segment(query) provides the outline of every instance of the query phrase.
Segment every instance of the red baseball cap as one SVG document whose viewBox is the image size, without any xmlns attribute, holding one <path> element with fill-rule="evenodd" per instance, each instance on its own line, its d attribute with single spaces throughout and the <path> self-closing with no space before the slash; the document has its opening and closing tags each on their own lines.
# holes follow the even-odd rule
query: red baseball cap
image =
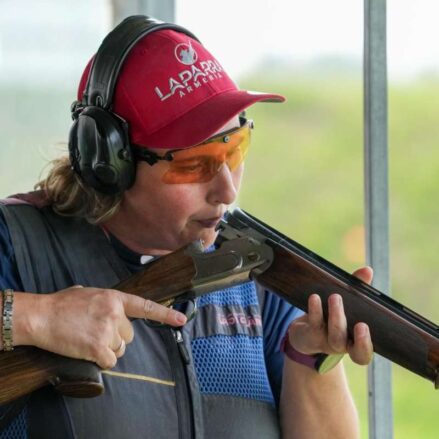
<svg viewBox="0 0 439 439">
<path fill-rule="evenodd" d="M 128 122 L 131 143 L 147 147 L 160 148 L 186 148 L 200 143 L 209 138 L 232 118 L 251 105 L 257 102 L 282 102 L 286 99 L 281 95 L 240 90 L 223 69 L 220 63 L 197 41 L 182 33 L 167 29 L 154 32 L 141 39 L 132 49 L 125 60 L 118 77 L 114 93 L 112 111 Z M 78 99 L 81 100 L 87 81 L 92 61 L 91 59 L 83 73 L 78 90 Z"/>
</svg>

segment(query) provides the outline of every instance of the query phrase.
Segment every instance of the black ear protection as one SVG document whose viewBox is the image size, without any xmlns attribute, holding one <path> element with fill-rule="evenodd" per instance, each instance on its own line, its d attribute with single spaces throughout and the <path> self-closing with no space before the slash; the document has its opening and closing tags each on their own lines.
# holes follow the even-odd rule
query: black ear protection
<svg viewBox="0 0 439 439">
<path fill-rule="evenodd" d="M 106 36 L 98 50 L 92 65 L 82 100 L 73 102 L 71 110 L 74 122 L 71 128 L 69 136 L 69 152 L 71 164 L 73 169 L 87 185 L 105 194 L 118 194 L 129 188 L 134 183 L 136 166 L 130 146 L 128 123 L 112 111 L 112 102 L 114 90 L 119 73 L 124 61 L 132 48 L 139 40 L 150 33 L 164 29 L 169 29 L 184 33 L 194 39 L 199 41 L 191 32 L 175 24 L 165 23 L 150 17 L 138 15 L 129 17 L 124 20 L 112 31 Z"/>
</svg>

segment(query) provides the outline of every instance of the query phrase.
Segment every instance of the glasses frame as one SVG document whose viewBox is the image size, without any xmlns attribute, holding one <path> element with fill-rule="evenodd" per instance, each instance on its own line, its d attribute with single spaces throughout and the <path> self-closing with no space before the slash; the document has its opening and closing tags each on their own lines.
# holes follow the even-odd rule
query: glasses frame
<svg viewBox="0 0 439 439">
<path fill-rule="evenodd" d="M 163 155 L 160 155 L 141 146 L 132 144 L 132 148 L 135 158 L 138 160 L 147 162 L 151 167 L 160 161 L 173 161 L 175 153 L 183 149 L 173 149 L 167 152 Z M 252 130 L 254 127 L 254 123 L 252 119 L 248 119 L 243 116 L 239 116 L 240 126 L 215 135 L 214 136 L 199 144 L 195 145 L 189 148 L 194 148 L 198 146 L 204 145 L 209 143 L 218 142 L 228 143 L 230 140 L 230 136 L 247 126 Z"/>
</svg>

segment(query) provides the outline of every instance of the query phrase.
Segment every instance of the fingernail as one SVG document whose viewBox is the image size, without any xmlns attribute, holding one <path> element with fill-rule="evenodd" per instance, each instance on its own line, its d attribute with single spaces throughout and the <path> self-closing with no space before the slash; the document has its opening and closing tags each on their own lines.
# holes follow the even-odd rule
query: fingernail
<svg viewBox="0 0 439 439">
<path fill-rule="evenodd" d="M 336 294 L 335 294 L 331 296 L 331 300 L 333 305 L 340 306 L 342 305 L 342 299 L 340 295 Z"/>
<path fill-rule="evenodd" d="M 186 321 L 187 319 L 185 315 L 180 313 L 178 313 L 177 312 L 176 317 L 177 322 L 182 324 L 186 323 Z"/>
<path fill-rule="evenodd" d="M 368 329 L 367 325 L 363 324 L 358 324 L 357 327 L 357 332 L 358 336 L 363 337 L 367 335 Z"/>
</svg>

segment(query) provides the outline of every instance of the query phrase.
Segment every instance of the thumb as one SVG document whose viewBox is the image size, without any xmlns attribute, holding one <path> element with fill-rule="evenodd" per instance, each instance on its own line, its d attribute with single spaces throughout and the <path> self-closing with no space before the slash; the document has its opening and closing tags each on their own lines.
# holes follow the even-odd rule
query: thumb
<svg viewBox="0 0 439 439">
<path fill-rule="evenodd" d="M 353 276 L 357 277 L 358 278 L 369 285 L 372 282 L 373 276 L 373 270 L 371 267 L 367 266 L 359 269 L 353 272 Z"/>
</svg>

